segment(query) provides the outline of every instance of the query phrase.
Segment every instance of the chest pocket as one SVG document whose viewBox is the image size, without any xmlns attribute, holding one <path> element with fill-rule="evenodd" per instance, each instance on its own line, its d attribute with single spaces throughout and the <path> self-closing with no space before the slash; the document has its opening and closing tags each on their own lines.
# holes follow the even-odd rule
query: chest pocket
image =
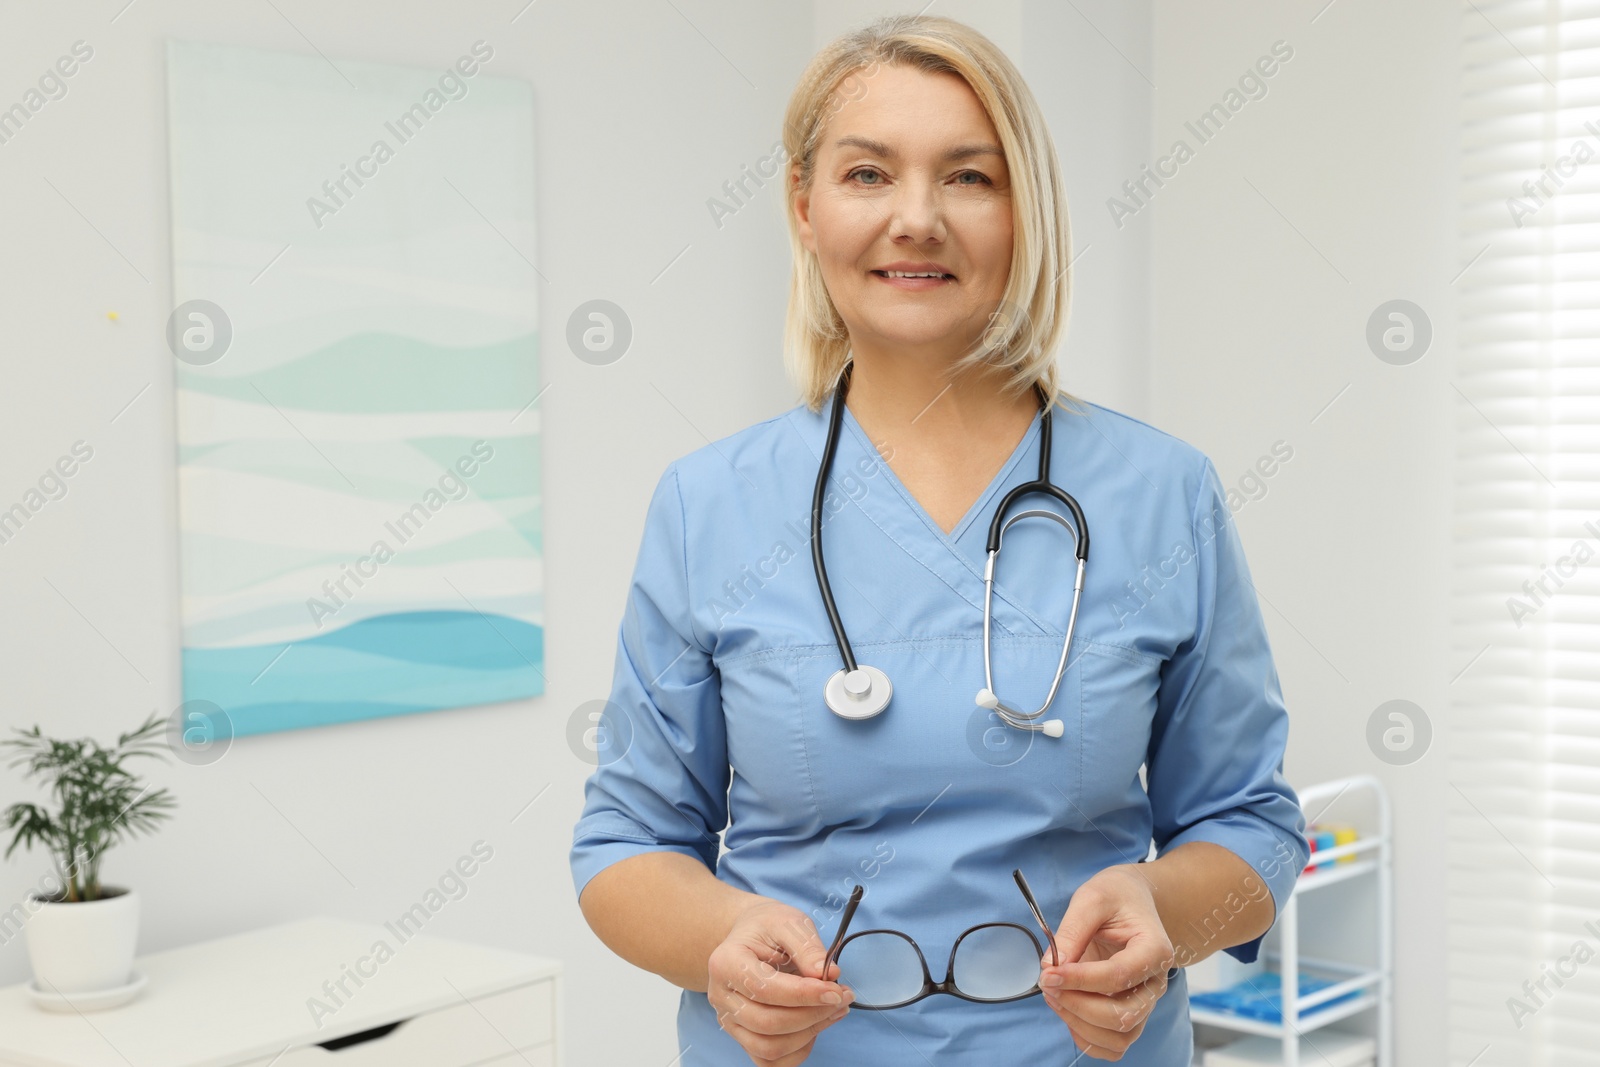
<svg viewBox="0 0 1600 1067">
<path fill-rule="evenodd" d="M 752 832 L 794 840 L 839 827 L 867 829 L 956 821 L 998 841 L 1036 833 L 1092 834 L 1098 847 L 1107 835 L 1130 862 L 1145 854 L 1131 826 L 1144 825 L 1145 798 L 1139 779 L 1152 724 L 1160 663 L 1122 646 L 1074 643 L 1069 664 L 1044 719 L 1060 719 L 1065 730 L 1059 739 L 1009 726 L 974 700 L 984 681 L 982 636 L 950 635 L 857 645 L 857 659 L 886 671 L 895 689 L 888 709 L 869 720 L 845 720 L 828 709 L 823 698 L 824 683 L 841 665 L 833 644 L 772 650 L 725 665 L 722 676 L 730 761 L 741 782 L 737 793 L 747 810 L 734 812 L 729 847 L 741 843 L 741 813 Z M 1061 653 L 1059 635 L 994 635 L 991 658 L 996 689 L 1009 705 L 1031 712 L 1045 697 Z"/>
<path fill-rule="evenodd" d="M 841 664 L 833 646 L 798 651 L 790 657 L 792 711 L 804 750 L 803 766 L 811 784 L 818 818 L 830 825 L 904 824 L 952 808 L 1001 819 L 1011 815 L 1036 828 L 1054 824 L 1071 812 L 1079 774 L 1078 741 L 1084 718 L 1084 673 L 1080 662 L 1069 667 L 1044 718 L 1059 718 L 1066 729 L 1061 739 L 1012 728 L 974 700 L 984 681 L 982 635 L 929 636 L 857 647 L 857 659 L 887 673 L 895 690 L 888 709 L 869 720 L 845 720 L 828 709 L 822 697 L 824 682 Z M 993 639 L 993 676 L 1005 699 L 1031 711 L 1046 694 L 1060 655 L 1060 638 L 1046 635 L 996 635 Z M 996 837 L 1008 835 L 997 825 Z"/>
<path fill-rule="evenodd" d="M 1138 774 L 1149 747 L 1160 677 L 1160 660 L 1122 646 L 1082 641 L 1075 635 L 1066 672 L 1048 712 L 1035 720 L 1059 719 L 1064 727 L 1060 738 L 1014 728 L 989 711 L 981 734 L 969 734 L 968 747 L 992 765 L 1016 768 L 1019 788 L 1045 788 L 1044 796 L 1059 805 L 1053 827 L 1094 835 L 1098 843 L 1109 842 L 1129 863 L 1144 857 L 1148 840 L 1141 828 L 1148 825 L 1148 802 Z M 1059 638 L 1005 638 L 1011 657 L 1026 665 L 1024 674 L 1002 669 L 997 638 L 994 674 L 998 693 L 1009 706 L 1031 713 L 1045 697 L 1060 653 Z M 1027 652 L 1018 656 L 1018 645 L 1029 645 Z"/>
<path fill-rule="evenodd" d="M 1077 777 L 1078 789 L 1075 799 L 1084 820 L 1107 820 L 1132 808 L 1144 813 L 1149 805 L 1137 772 L 1146 759 L 1157 703 L 1161 662 L 1156 657 L 1119 645 L 1096 643 L 1086 645 L 1081 661 L 1083 692 L 1076 747 L 1084 769 Z M 1145 848 L 1141 843 L 1132 859 L 1143 858 Z"/>
</svg>

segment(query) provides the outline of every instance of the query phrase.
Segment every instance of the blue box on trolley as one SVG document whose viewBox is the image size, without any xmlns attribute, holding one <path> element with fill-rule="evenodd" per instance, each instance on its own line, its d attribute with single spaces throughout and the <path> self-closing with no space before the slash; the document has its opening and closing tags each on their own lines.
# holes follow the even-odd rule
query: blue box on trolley
<svg viewBox="0 0 1600 1067">
<path fill-rule="evenodd" d="M 1224 989 L 1190 994 L 1191 1006 L 1277 1024 L 1283 1020 L 1281 976 L 1268 972 L 1247 979 Z M 1300 997 L 1310 995 L 1335 984 L 1335 980 L 1318 977 L 1301 972 L 1298 978 Z M 1360 990 L 1353 990 L 1322 1003 L 1301 1017 L 1312 1018 L 1322 1010 L 1359 995 Z"/>
</svg>

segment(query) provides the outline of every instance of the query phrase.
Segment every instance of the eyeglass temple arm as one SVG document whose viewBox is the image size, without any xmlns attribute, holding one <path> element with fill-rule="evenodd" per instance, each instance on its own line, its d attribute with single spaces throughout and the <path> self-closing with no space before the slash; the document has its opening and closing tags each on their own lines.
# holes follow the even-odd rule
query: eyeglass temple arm
<svg viewBox="0 0 1600 1067">
<path fill-rule="evenodd" d="M 1046 933 L 1050 948 L 1052 966 L 1059 966 L 1059 958 L 1056 946 L 1055 936 L 1050 926 L 1044 917 L 1020 869 L 1014 869 L 1013 875 L 1026 901 L 1036 920 Z"/>
<path fill-rule="evenodd" d="M 864 887 L 858 884 L 853 889 L 840 920 L 839 928 L 825 958 L 822 976 L 822 980 L 826 981 L 829 965 L 834 962 L 835 956 L 841 946 L 854 913 L 864 893 Z"/>
</svg>

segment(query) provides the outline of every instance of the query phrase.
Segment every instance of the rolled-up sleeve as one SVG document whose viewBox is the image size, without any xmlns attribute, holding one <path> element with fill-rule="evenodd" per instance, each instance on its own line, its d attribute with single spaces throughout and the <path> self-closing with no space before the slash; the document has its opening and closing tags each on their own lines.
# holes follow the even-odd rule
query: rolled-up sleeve
<svg viewBox="0 0 1600 1067">
<path fill-rule="evenodd" d="M 1234 890 L 1240 897 L 1260 896 L 1263 884 L 1272 895 L 1277 916 L 1310 856 L 1299 800 L 1282 773 L 1288 719 L 1259 604 L 1222 484 L 1211 461 L 1205 458 L 1193 511 L 1195 624 L 1192 636 L 1181 644 L 1163 668 L 1147 760 L 1147 788 L 1152 808 L 1154 841 L 1160 854 L 1189 841 L 1206 841 L 1225 847 L 1250 864 L 1257 879 Z M 1247 964 L 1258 958 L 1261 937 L 1225 950 Z"/>
<path fill-rule="evenodd" d="M 620 627 L 611 692 L 599 722 L 588 729 L 586 746 L 598 761 L 585 786 L 585 802 L 573 834 L 570 863 L 577 895 L 600 870 L 627 857 L 650 851 L 672 851 L 694 856 L 715 872 L 719 849 L 719 833 L 726 827 L 729 768 L 718 677 L 707 645 L 696 631 L 691 613 L 684 505 L 675 463 L 662 476 L 649 503 L 642 540 Z"/>
</svg>

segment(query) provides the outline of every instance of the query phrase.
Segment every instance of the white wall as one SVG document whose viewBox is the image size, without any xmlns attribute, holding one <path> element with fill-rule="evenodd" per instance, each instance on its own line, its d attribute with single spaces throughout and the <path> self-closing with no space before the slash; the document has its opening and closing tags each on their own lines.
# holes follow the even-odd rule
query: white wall
<svg viewBox="0 0 1600 1067">
<path fill-rule="evenodd" d="M 1391 5 L 1253 0 L 1204 5 L 1157 2 L 1155 145 L 1163 155 L 1191 122 L 1280 38 L 1295 54 L 1268 82 L 1269 94 L 1242 107 L 1128 225 L 1155 224 L 1154 422 L 1208 452 L 1225 482 L 1236 481 L 1280 439 L 1294 454 L 1266 483 L 1267 494 L 1237 512 L 1292 719 L 1286 771 L 1297 786 L 1366 771 L 1386 781 L 1396 810 L 1397 1062 L 1413 1067 L 1445 1063 L 1444 886 L 1445 709 L 1450 681 L 1468 664 L 1453 660 L 1447 639 L 1448 547 L 1453 421 L 1454 280 L 1471 254 L 1458 254 L 1455 229 L 1457 6 L 1445 0 Z M 1410 766 L 1390 767 L 1370 753 L 1364 732 L 1372 710 L 1394 697 L 1412 700 L 1430 715 L 1436 734 L 1431 751 Z M 1375 358 L 1363 338 L 1368 316 L 1381 302 L 1407 298 L 1428 312 L 1435 330 L 1431 349 L 1415 364 L 1394 367 Z"/>
<path fill-rule="evenodd" d="M 587 770 L 565 743 L 569 714 L 608 689 L 618 621 L 649 493 L 667 460 L 791 405 L 778 353 L 788 274 L 782 218 L 756 202 L 716 228 L 705 202 L 770 149 L 790 83 L 810 52 L 810 11 L 804 6 L 613 0 L 603 5 L 538 2 L 513 22 L 524 2 L 218 5 L 187 0 L 136 3 L 111 22 L 124 1 L 0 8 L 0 100 L 11 101 L 80 37 L 96 50 L 61 100 L 50 103 L 0 151 L 0 361 L 0 500 L 14 500 L 78 437 L 92 442 L 96 455 L 11 543 L 0 546 L 0 676 L 7 682 L 0 722 L 105 739 L 179 702 L 172 372 L 163 336 L 170 300 L 163 40 L 168 36 L 440 67 L 481 37 L 497 48 L 492 72 L 530 80 L 537 96 L 538 230 L 544 381 L 548 693 L 529 701 L 242 739 L 213 767 L 149 764 L 149 780 L 177 794 L 177 817 L 154 835 L 114 850 L 104 864 L 108 881 L 137 886 L 145 899 L 140 951 L 157 950 L 317 912 L 379 922 L 413 902 L 478 837 L 489 841 L 496 856 L 430 924 L 430 932 L 562 958 L 567 966 L 572 1065 L 670 1060 L 676 997 L 665 981 L 618 961 L 600 946 L 578 914 L 566 856 Z M 567 314 L 595 296 L 617 301 L 635 322 L 634 347 L 618 364 L 593 368 L 562 349 Z M 20 901 L 49 867 L 43 853 L 18 853 L 0 867 L 0 906 Z M 0 946 L 0 984 L 21 981 L 30 973 L 21 937 Z M 14 771 L 0 766 L 0 805 L 35 796 Z M 634 1033 L 607 1026 L 618 1002 L 633 1004 Z M 513 825 L 509 820 L 546 786 L 550 789 Z"/>
<path fill-rule="evenodd" d="M 96 456 L 0 555 L 0 669 L 9 684 L 2 722 L 104 738 L 178 702 L 171 358 L 161 339 L 170 299 L 162 40 L 171 36 L 434 67 L 482 37 L 496 46 L 496 72 L 529 79 L 536 91 L 544 396 L 549 692 L 536 700 L 244 739 L 215 767 L 151 766 L 149 777 L 177 793 L 179 816 L 155 835 L 112 852 L 105 873 L 145 896 L 141 951 L 156 950 L 316 912 L 379 922 L 409 903 L 479 836 L 496 855 L 431 930 L 564 959 L 571 1064 L 669 1062 L 677 991 L 608 954 L 580 920 L 566 857 L 586 769 L 566 748 L 568 715 L 607 690 L 620 610 L 650 489 L 667 460 L 792 405 L 779 351 L 789 261 L 775 184 L 717 228 L 705 202 L 771 148 L 791 85 L 816 46 L 880 11 L 923 7 L 820 0 L 808 5 L 636 0 L 580 5 L 524 2 L 228 5 L 109 1 L 0 11 L 0 100 L 9 100 L 80 37 L 96 56 L 0 155 L 0 193 L 8 208 L 0 250 L 0 500 L 13 499 L 79 437 L 94 443 Z M 1064 164 L 1079 262 L 1065 361 L 1069 389 L 1154 421 L 1207 450 L 1228 479 L 1283 437 L 1296 457 L 1239 516 L 1262 595 L 1294 720 L 1288 769 L 1298 782 L 1380 766 L 1363 747 L 1365 713 L 1391 695 L 1438 707 L 1451 674 L 1443 633 L 1446 294 L 1456 258 L 1447 239 L 1452 16 L 1442 1 L 1397 13 L 1339 4 L 1308 26 L 1317 4 L 1289 16 L 1260 1 L 1208 6 L 970 0 L 936 7 L 989 33 L 1019 64 L 1044 108 Z M 1151 206 L 1119 229 L 1103 202 L 1276 37 L 1292 40 L 1297 56 Z M 1437 760 L 1390 773 L 1403 814 L 1402 967 L 1418 973 L 1441 956 L 1442 929 L 1431 880 L 1443 857 L 1417 820 Z M 1359 340 L 1367 310 L 1400 294 L 1439 310 L 1435 356 L 1404 370 L 1377 363 Z M 590 367 L 559 347 L 569 311 L 594 296 L 621 303 L 636 325 L 633 350 L 611 367 Z M 1442 1027 L 1442 995 L 1424 985 L 1404 990 L 1403 1063 L 1439 1062 L 1422 1037 Z M 0 868 L 0 904 L 20 900 L 47 866 L 43 854 L 16 854 Z M 1246 184 L 1247 176 L 1345 273 L 1342 282 Z M 21 939 L 0 945 L 0 984 L 28 976 Z M 0 805 L 33 793 L 0 767 Z M 1307 420 L 1348 381 L 1352 388 L 1312 426 Z M 617 1003 L 629 1004 L 630 1030 L 614 1026 Z"/>
</svg>

